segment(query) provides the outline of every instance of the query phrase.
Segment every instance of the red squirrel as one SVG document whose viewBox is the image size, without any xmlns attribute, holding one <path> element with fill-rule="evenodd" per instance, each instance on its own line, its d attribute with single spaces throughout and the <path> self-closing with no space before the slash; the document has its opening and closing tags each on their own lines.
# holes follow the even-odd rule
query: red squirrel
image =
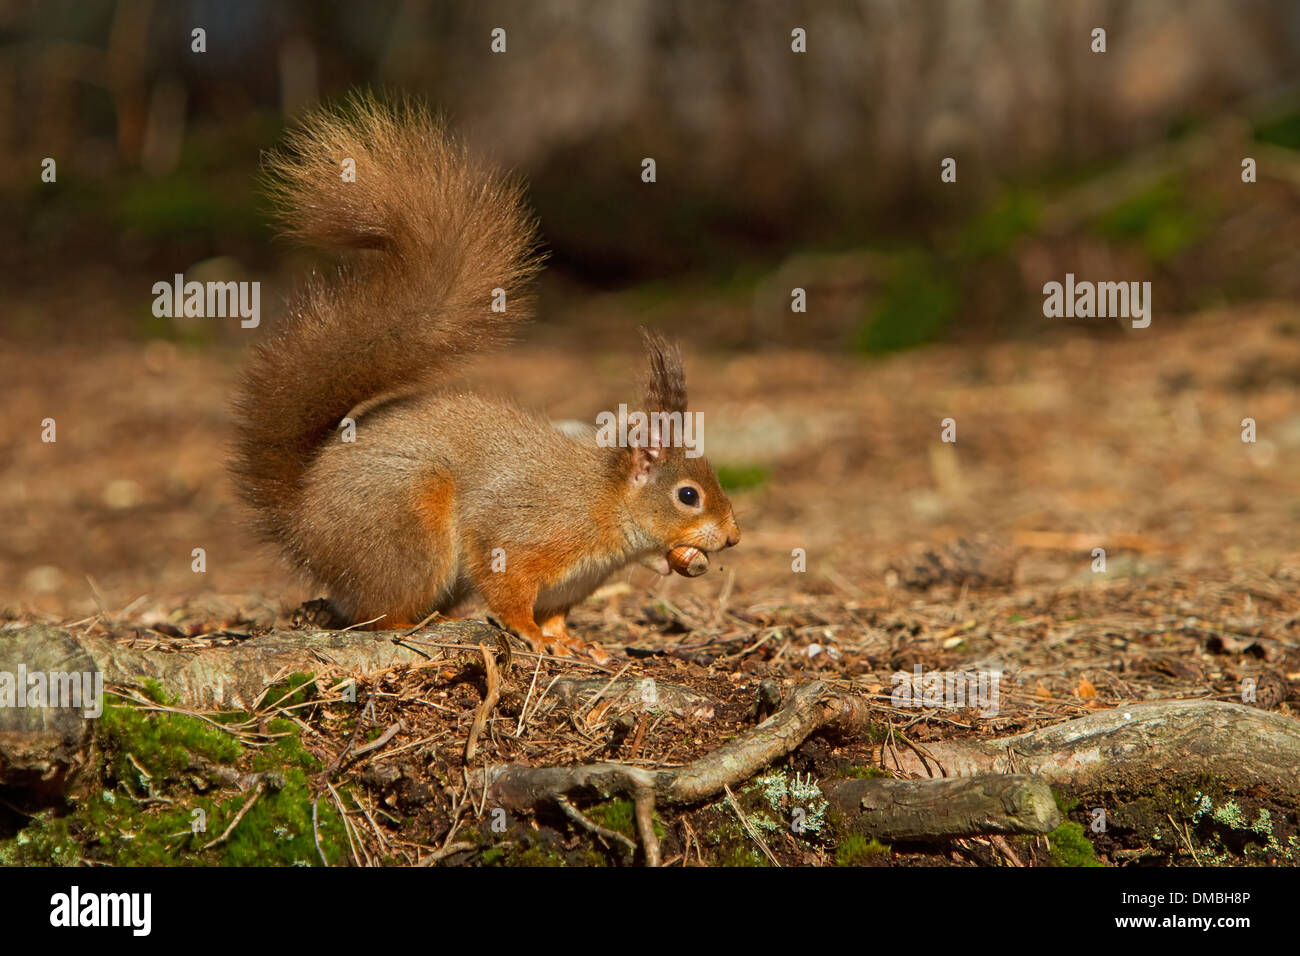
<svg viewBox="0 0 1300 956">
<path fill-rule="evenodd" d="M 232 469 L 239 491 L 257 515 L 260 531 L 329 594 L 337 619 L 384 628 L 408 627 L 477 593 L 498 621 L 539 649 L 565 654 L 584 645 L 566 632 L 566 613 L 615 571 L 636 560 L 669 574 L 674 549 L 694 548 L 707 554 L 737 544 L 740 534 L 732 507 L 710 464 L 651 429 L 635 447 L 604 447 L 593 429 L 558 429 L 547 418 L 503 400 L 437 386 L 468 355 L 503 344 L 532 314 L 527 285 L 540 269 L 534 220 L 524 205 L 522 184 L 481 165 L 422 106 L 357 96 L 308 116 L 266 160 L 265 177 L 285 234 L 317 247 L 353 256 L 330 277 L 315 276 L 289 303 L 287 318 L 246 363 L 235 404 L 237 435 Z M 684 370 L 678 349 L 653 333 L 644 334 L 650 366 L 641 404 L 646 414 L 688 412 Z M 340 423 L 355 416 L 355 441 L 341 440 Z M 493 310 L 504 291 L 508 308 Z"/>
</svg>

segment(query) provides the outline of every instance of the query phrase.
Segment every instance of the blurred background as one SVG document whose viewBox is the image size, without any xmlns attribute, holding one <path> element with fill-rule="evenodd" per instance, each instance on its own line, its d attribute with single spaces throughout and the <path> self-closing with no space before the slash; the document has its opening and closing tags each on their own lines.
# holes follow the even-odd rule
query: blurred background
<svg viewBox="0 0 1300 956">
<path fill-rule="evenodd" d="M 1284 0 L 742 2 L 717 4 L 679 0 L 312 3 L 241 0 L 0 2 L 0 396 L 0 605 L 11 614 L 71 615 L 222 594 L 265 595 L 274 614 L 308 596 L 244 533 L 222 465 L 229 434 L 226 404 L 240 351 L 274 322 L 281 300 L 316 261 L 273 236 L 254 178 L 260 155 L 300 110 L 358 86 L 419 95 L 445 113 L 475 148 L 526 177 L 550 258 L 534 331 L 479 379 L 560 416 L 587 417 L 625 397 L 638 323 L 660 327 L 686 341 L 695 401 L 707 412 L 709 452 L 739 501 L 746 545 L 729 556 L 726 588 L 831 593 L 864 602 L 900 589 L 1067 580 L 1094 540 L 1110 536 L 1135 572 L 1258 560 L 1265 575 L 1288 569 L 1300 500 L 1285 477 L 1300 455 L 1300 353 L 1300 5 Z M 155 318 L 151 285 L 178 272 L 190 279 L 260 279 L 264 330 L 244 330 L 233 320 Z M 1041 286 L 1070 272 L 1085 280 L 1153 282 L 1154 326 L 1140 333 L 1115 320 L 1044 318 Z M 791 581 L 791 548 L 819 556 L 814 572 Z M 957 418 L 958 444 L 939 443 L 939 421 Z M 1260 442 L 1242 443 L 1240 419 L 1260 420 Z M 206 576 L 190 571 L 192 547 L 209 550 Z M 44 418 L 58 421 L 58 443 L 39 442 Z M 940 182 L 943 158 L 957 160 L 957 182 Z M 791 289 L 806 289 L 807 312 L 791 312 Z M 643 158 L 656 159 L 657 182 L 641 181 Z M 57 182 L 41 181 L 44 158 L 57 161 Z M 1243 158 L 1256 161 L 1257 182 L 1242 183 Z M 505 29 L 506 53 L 492 52 L 493 29 Z M 793 29 L 806 31 L 806 52 L 792 51 Z M 1093 53 L 1093 29 L 1105 29 L 1105 53 Z M 206 52 L 193 52 L 193 29 L 203 28 Z"/>
</svg>

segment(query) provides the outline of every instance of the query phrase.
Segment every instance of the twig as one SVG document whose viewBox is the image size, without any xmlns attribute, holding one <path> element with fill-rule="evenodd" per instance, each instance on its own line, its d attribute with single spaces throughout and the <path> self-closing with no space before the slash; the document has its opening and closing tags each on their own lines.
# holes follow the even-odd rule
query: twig
<svg viewBox="0 0 1300 956">
<path fill-rule="evenodd" d="M 1177 823 L 1170 814 L 1166 814 L 1167 818 L 1174 830 L 1186 845 L 1198 867 L 1202 865 L 1200 860 L 1190 839 L 1190 832 L 1189 828 L 1186 834 L 1179 828 Z"/>
<path fill-rule="evenodd" d="M 488 718 L 498 702 L 500 690 L 500 681 L 495 657 L 489 653 L 485 645 L 480 642 L 479 647 L 483 659 L 486 676 L 486 694 L 470 728 L 465 750 L 465 761 L 468 765 L 476 753 L 479 738 L 486 726 Z"/>
<path fill-rule="evenodd" d="M 584 829 L 605 839 L 619 843 L 626 849 L 634 853 L 636 849 L 636 843 L 624 835 L 601 826 L 592 821 L 575 808 L 566 796 L 561 795 L 556 802 L 566 817 L 580 826 Z"/>
<path fill-rule="evenodd" d="M 322 863 L 327 869 L 330 865 L 324 854 L 320 838 L 318 818 L 318 806 L 321 794 L 317 794 L 313 800 L 312 809 L 312 813 L 313 835 L 316 848 Z"/>
<path fill-rule="evenodd" d="M 430 866 L 448 856 L 461 852 L 470 851 L 477 848 L 476 844 L 468 842 L 458 842 L 448 844 L 437 850 L 432 851 L 415 865 L 422 867 Z"/>
<path fill-rule="evenodd" d="M 774 855 L 761 836 L 753 826 L 735 798 L 729 786 L 724 785 L 724 790 L 727 800 L 748 834 L 760 848 L 771 863 L 780 868 L 781 864 Z"/>
<path fill-rule="evenodd" d="M 631 667 L 631 661 L 629 661 L 602 687 L 601 687 L 588 703 L 586 715 L 590 715 L 596 704 L 607 690 Z"/>
<path fill-rule="evenodd" d="M 648 788 L 639 788 L 634 801 L 635 817 L 637 829 L 643 846 L 647 867 L 659 867 L 661 863 L 661 851 L 657 835 L 654 830 L 653 817 L 655 803 L 653 791 Z"/>
<path fill-rule="evenodd" d="M 376 623 L 388 615 L 385 614 L 370 620 L 354 624 L 344 628 L 339 629 L 340 632 L 346 632 L 358 629 Z"/>
<path fill-rule="evenodd" d="M 357 855 L 356 848 L 360 842 L 359 833 L 355 842 L 353 836 L 353 828 L 337 792 L 327 779 L 325 783 L 338 813 L 348 842 L 350 852 L 354 865 L 361 866 L 361 861 Z M 366 855 L 368 866 L 370 862 L 368 853 L 361 843 L 361 852 Z"/>
<path fill-rule="evenodd" d="M 367 753 L 383 747 L 399 732 L 405 729 L 405 724 L 401 719 L 393 724 L 376 740 L 354 750 L 351 754 L 351 759 L 356 759 Z"/>
<path fill-rule="evenodd" d="M 520 714 L 515 733 L 515 738 L 519 737 L 522 733 L 526 718 L 528 705 L 536 685 L 541 666 L 542 660 L 539 656 L 537 661 L 534 673 L 531 682 L 521 709 Z"/>
<path fill-rule="evenodd" d="M 202 847 L 203 850 L 208 850 L 226 841 L 230 836 L 238 824 L 258 800 L 264 791 L 265 786 L 263 781 L 259 781 L 254 793 L 244 804 L 222 834 L 212 841 Z"/>
</svg>

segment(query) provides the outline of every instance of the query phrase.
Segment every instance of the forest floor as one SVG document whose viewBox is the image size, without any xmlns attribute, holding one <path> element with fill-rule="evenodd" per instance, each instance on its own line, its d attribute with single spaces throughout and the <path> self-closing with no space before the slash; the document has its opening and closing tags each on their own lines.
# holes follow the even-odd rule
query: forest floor
<svg viewBox="0 0 1300 956">
<path fill-rule="evenodd" d="M 812 678 L 872 698 L 877 732 L 860 737 L 819 733 L 737 796 L 660 814 L 664 861 L 671 864 L 1047 865 L 1051 863 L 1300 864 L 1298 809 L 1234 796 L 1246 820 L 1204 811 L 1195 781 L 1171 796 L 1164 831 L 1134 822 L 1132 794 L 1058 794 L 1074 829 L 1008 841 L 972 838 L 886 847 L 785 826 L 792 794 L 811 777 L 890 773 L 889 748 L 974 736 L 1000 737 L 1138 701 L 1196 697 L 1241 702 L 1243 681 L 1255 681 L 1256 706 L 1294 717 L 1300 709 L 1300 312 L 1280 306 L 1215 311 L 1125 332 L 1067 330 L 1028 341 L 931 347 L 876 359 L 803 352 L 687 355 L 692 405 L 705 413 L 705 450 L 731 490 L 744 540 L 697 579 L 661 578 L 639 567 L 617 576 L 571 614 L 571 629 L 612 655 L 606 663 L 516 655 L 473 761 L 556 765 L 609 758 L 649 768 L 682 765 L 753 726 L 756 686 L 771 678 L 787 691 Z M 495 821 L 467 786 L 462 753 L 486 686 L 479 655 L 451 654 L 364 680 L 354 702 L 295 677 L 215 739 L 135 713 L 106 720 L 103 772 L 89 791 L 52 813 L 8 804 L 13 818 L 0 821 L 0 857 L 31 862 L 36 843 L 48 859 L 205 862 L 628 863 L 621 841 L 585 834 L 562 816 Z M 0 421 L 0 622 L 50 622 L 169 654 L 191 654 L 291 625 L 294 609 L 316 595 L 247 534 L 224 466 L 235 355 L 154 342 L 97 348 L 1 346 L 7 413 Z M 624 389 L 640 376 L 630 351 L 592 354 L 555 344 L 526 344 L 469 372 L 470 382 L 510 393 L 558 418 L 583 418 L 636 397 Z M 692 687 L 711 701 L 705 710 L 543 707 L 549 685 L 562 677 L 641 679 Z M 890 692 L 915 669 L 1001 673 L 997 710 L 901 707 Z M 233 778 L 217 783 L 167 755 L 179 739 L 207 761 L 264 770 L 274 749 L 290 781 L 247 813 L 252 792 Z M 198 807 L 215 816 L 214 834 L 246 812 L 219 847 L 176 824 Z M 588 812 L 607 829 L 632 833 L 631 806 L 613 800 Z M 1101 834 L 1086 829 L 1098 804 L 1119 822 Z M 23 827 L 46 837 L 20 851 L 9 837 Z M 57 442 L 38 441 L 44 418 L 56 419 Z M 126 831 L 158 840 L 123 850 Z M 361 739 L 382 745 L 345 761 Z M 942 441 L 943 420 L 953 419 L 956 442 Z M 193 571 L 194 549 L 205 549 L 205 571 Z M 103 810 L 114 798 L 130 819 Z"/>
</svg>

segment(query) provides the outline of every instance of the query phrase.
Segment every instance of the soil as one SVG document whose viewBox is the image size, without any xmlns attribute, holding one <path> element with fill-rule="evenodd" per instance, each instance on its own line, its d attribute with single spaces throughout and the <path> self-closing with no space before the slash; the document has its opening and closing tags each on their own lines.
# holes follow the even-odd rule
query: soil
<svg viewBox="0 0 1300 956">
<path fill-rule="evenodd" d="M 1264 305 L 1154 322 L 1147 330 L 1071 329 L 1010 343 L 933 347 L 877 359 L 806 352 L 687 353 L 692 405 L 705 413 L 705 448 L 730 485 L 744 539 L 698 578 L 660 577 L 638 567 L 616 577 L 570 615 L 570 629 L 611 653 L 607 663 L 517 655 L 474 761 L 552 765 L 611 758 L 653 768 L 688 762 L 753 725 L 756 686 L 769 677 L 786 689 L 813 678 L 874 697 L 879 731 L 857 740 L 819 733 L 775 770 L 783 779 L 748 784 L 736 801 L 766 835 L 762 849 L 726 799 L 660 815 L 665 863 L 715 864 L 1030 865 L 1081 861 L 1061 848 L 1088 842 L 1102 864 L 1299 863 L 1297 807 L 1216 791 L 1214 781 L 1154 781 L 1148 792 L 1058 795 L 1087 838 L 962 839 L 935 845 L 868 847 L 783 825 L 790 781 L 874 772 L 884 738 L 916 742 L 1018 732 L 1133 701 L 1194 697 L 1243 701 L 1243 681 L 1253 680 L 1256 706 L 1294 716 L 1300 708 L 1300 489 L 1300 311 Z M 238 352 L 155 343 L 0 345 L 7 413 L 0 422 L 0 608 L 9 623 L 46 620 L 184 654 L 290 624 L 296 607 L 319 595 L 252 540 L 223 466 L 231 429 L 227 408 Z M 334 768 L 331 785 L 357 801 L 347 806 L 355 862 L 509 864 L 635 862 L 617 841 L 589 836 L 559 814 L 498 819 L 466 789 L 462 753 L 486 686 L 477 654 L 451 653 L 425 667 L 380 675 L 345 703 L 323 690 L 297 713 L 303 747 L 329 767 L 354 737 L 372 739 L 401 722 L 383 747 Z M 633 353 L 588 350 L 574 325 L 474 366 L 469 382 L 515 395 L 559 418 L 586 418 L 631 397 L 624 387 L 640 377 Z M 691 686 L 715 702 L 711 717 L 536 707 L 552 678 L 618 676 Z M 921 669 L 1002 672 L 998 712 L 896 706 L 893 674 Z M 608 829 L 632 832 L 627 806 L 588 808 Z M 1103 834 L 1088 828 L 1099 805 L 1112 823 Z M 57 442 L 39 440 L 45 418 L 56 420 Z"/>
</svg>

